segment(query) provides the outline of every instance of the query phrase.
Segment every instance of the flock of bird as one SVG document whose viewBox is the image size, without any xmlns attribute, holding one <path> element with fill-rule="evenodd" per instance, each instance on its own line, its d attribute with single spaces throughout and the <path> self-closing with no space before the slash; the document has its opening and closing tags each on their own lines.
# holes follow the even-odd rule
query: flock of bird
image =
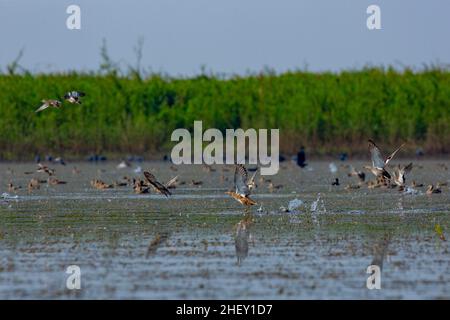
<svg viewBox="0 0 450 320">
<path fill-rule="evenodd" d="M 77 91 L 71 91 L 66 93 L 63 97 L 63 99 L 48 99 L 42 100 L 42 105 L 34 112 L 40 112 L 48 108 L 60 108 L 62 105 L 62 101 L 60 100 L 64 100 L 72 104 L 81 104 L 81 97 L 85 97 L 85 93 Z"/>
<path fill-rule="evenodd" d="M 364 168 L 372 173 L 375 177 L 375 181 L 368 181 L 367 184 L 368 188 L 377 188 L 381 187 L 388 188 L 398 188 L 399 191 L 403 191 L 407 190 L 406 177 L 411 171 L 413 167 L 413 163 L 412 162 L 406 165 L 396 165 L 392 174 L 388 172 L 387 167 L 388 164 L 400 150 L 405 145 L 403 144 L 399 147 L 387 157 L 384 157 L 380 149 L 373 140 L 369 139 L 368 141 L 372 164 L 371 166 L 364 166 Z M 358 185 L 348 185 L 346 189 L 355 189 L 360 187 L 365 181 L 365 173 L 362 171 L 357 171 L 352 166 L 349 176 L 355 176 L 359 178 L 360 182 Z M 448 184 L 446 182 L 442 182 L 435 185 L 431 184 L 427 186 L 426 194 L 441 193 L 440 187 Z M 412 188 L 423 187 L 423 184 L 418 184 L 413 180 L 411 186 Z M 338 184 L 338 180 L 336 180 L 335 185 Z"/>
<path fill-rule="evenodd" d="M 360 183 L 347 185 L 344 189 L 358 189 L 363 185 L 367 185 L 368 188 L 387 188 L 392 189 L 396 188 L 400 191 L 407 191 L 406 178 L 413 168 L 413 164 L 401 165 L 395 166 L 393 172 L 389 172 L 387 166 L 390 162 L 403 146 L 401 146 L 388 156 L 384 157 L 378 146 L 371 140 L 369 140 L 369 149 L 372 165 L 363 167 L 375 176 L 375 180 L 366 182 L 366 174 L 362 171 L 358 171 L 352 166 L 347 166 L 350 170 L 348 176 L 353 177 L 357 177 Z M 91 180 L 91 186 L 96 189 L 102 190 L 116 187 L 131 186 L 136 194 L 147 194 L 152 191 L 168 197 L 172 195 L 171 190 L 182 184 L 186 184 L 186 182 L 179 181 L 178 175 L 164 183 L 159 181 L 153 174 L 148 171 L 143 171 L 143 178 L 130 178 L 126 176 L 120 181 L 109 184 L 99 179 L 95 179 Z M 251 198 L 251 193 L 257 187 L 256 182 L 256 175 L 259 168 L 253 169 L 254 173 L 249 177 L 248 171 L 243 164 L 234 165 L 234 189 L 225 192 L 242 205 L 248 207 L 257 204 L 255 200 Z M 47 175 L 47 179 L 32 178 L 28 183 L 27 188 L 29 192 L 40 188 L 40 184 L 57 185 L 65 184 L 68 182 L 59 180 L 55 176 L 55 170 L 46 165 L 39 163 L 35 171 L 24 172 L 27 174 L 39 173 Z M 282 185 L 275 185 L 272 181 L 261 176 L 258 182 L 266 184 L 269 191 L 273 191 L 282 188 Z M 426 194 L 442 193 L 441 187 L 446 185 L 446 182 L 442 182 L 435 185 L 428 185 Z M 16 192 L 23 188 L 15 185 L 10 180 L 8 187 L 8 192 Z M 131 166 L 128 162 L 122 162 L 116 167 L 120 169 Z M 210 166 L 204 165 L 204 171 L 211 172 L 217 170 Z M 200 186 L 202 181 L 191 180 L 191 186 Z M 411 188 L 423 187 L 423 184 L 417 184 L 414 180 L 411 185 Z M 65 165 L 64 159 L 56 158 L 53 162 Z M 73 174 L 79 174 L 80 170 L 75 166 L 72 171 Z M 332 183 L 333 187 L 339 185 L 339 179 L 337 178 Z M 221 178 L 222 183 L 229 180 L 222 173 Z M 173 165 L 169 168 L 173 171 L 178 171 L 177 167 Z M 223 172 L 230 170 L 223 168 Z M 134 172 L 140 172 L 140 168 Z"/>
</svg>

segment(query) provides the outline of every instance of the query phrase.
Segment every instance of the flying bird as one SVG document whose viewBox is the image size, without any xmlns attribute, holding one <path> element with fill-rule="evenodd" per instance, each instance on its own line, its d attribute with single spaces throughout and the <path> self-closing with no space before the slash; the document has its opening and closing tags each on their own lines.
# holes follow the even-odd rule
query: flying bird
<svg viewBox="0 0 450 320">
<path fill-rule="evenodd" d="M 168 197 L 171 193 L 166 186 L 165 186 L 156 180 L 155 176 L 149 172 L 145 171 L 144 170 L 144 175 L 148 183 L 153 187 L 155 191 Z"/>
<path fill-rule="evenodd" d="M 55 171 L 56 170 L 52 169 L 45 165 L 43 165 L 40 163 L 38 163 L 38 167 L 36 171 L 38 173 L 46 173 L 50 176 L 54 175 Z"/>
<path fill-rule="evenodd" d="M 256 185 L 255 177 L 258 171 L 258 169 L 257 167 L 253 174 L 251 178 L 248 181 L 247 185 L 249 190 L 252 191 L 252 190 L 257 188 L 257 183 Z"/>
<path fill-rule="evenodd" d="M 177 186 L 179 182 L 178 181 L 178 175 L 177 175 L 166 183 L 165 186 L 168 189 L 175 189 Z"/>
<path fill-rule="evenodd" d="M 409 164 L 405 166 L 401 166 L 399 165 L 395 171 L 394 170 L 393 177 L 394 183 L 400 187 L 404 187 L 405 185 L 406 180 L 405 177 L 412 169 L 413 165 L 414 164 L 410 163 Z"/>
<path fill-rule="evenodd" d="M 257 203 L 249 197 L 250 191 L 248 184 L 248 173 L 245 167 L 241 164 L 238 165 L 235 165 L 234 181 L 235 187 L 235 191 L 227 191 L 226 194 L 228 194 L 243 205 L 248 206 L 254 205 Z"/>
<path fill-rule="evenodd" d="M 67 92 L 64 96 L 64 99 L 70 103 L 76 104 L 80 104 L 82 103 L 80 98 L 85 96 L 85 93 L 77 91 L 69 91 L 71 92 Z"/>
<path fill-rule="evenodd" d="M 35 112 L 40 112 L 50 107 L 53 108 L 60 108 L 62 104 L 61 101 L 57 100 L 53 100 L 51 99 L 49 100 L 42 100 L 42 106 L 38 108 Z"/>
<path fill-rule="evenodd" d="M 382 176 L 388 179 L 391 179 L 391 175 L 386 171 L 385 167 L 389 162 L 395 155 L 404 145 L 403 144 L 398 148 L 390 155 L 388 157 L 384 158 L 380 150 L 373 140 L 369 139 L 369 150 L 371 154 L 372 163 L 372 167 L 364 166 L 368 169 L 376 176 Z"/>
</svg>

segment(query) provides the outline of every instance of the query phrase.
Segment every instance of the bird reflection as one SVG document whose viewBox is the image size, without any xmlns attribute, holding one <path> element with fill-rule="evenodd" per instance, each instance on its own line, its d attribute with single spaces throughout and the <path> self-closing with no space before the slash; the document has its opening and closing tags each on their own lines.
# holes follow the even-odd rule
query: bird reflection
<svg viewBox="0 0 450 320">
<path fill-rule="evenodd" d="M 249 245 L 250 231 L 250 227 L 252 223 L 252 216 L 249 214 L 247 214 L 244 219 L 238 222 L 235 227 L 236 228 L 235 237 L 235 243 L 237 263 L 239 265 L 241 265 L 243 261 L 248 255 Z"/>
<path fill-rule="evenodd" d="M 383 262 L 386 256 L 388 247 L 391 239 L 391 234 L 387 233 L 385 233 L 384 237 L 373 245 L 373 257 L 371 265 L 377 265 L 380 269 L 381 271 L 383 268 Z"/>
<path fill-rule="evenodd" d="M 168 232 L 162 231 L 164 232 L 157 233 L 153 239 L 151 241 L 148 246 L 146 254 L 146 258 L 155 254 L 157 250 L 161 245 L 162 244 L 167 241 L 170 236 L 170 233 Z"/>
</svg>

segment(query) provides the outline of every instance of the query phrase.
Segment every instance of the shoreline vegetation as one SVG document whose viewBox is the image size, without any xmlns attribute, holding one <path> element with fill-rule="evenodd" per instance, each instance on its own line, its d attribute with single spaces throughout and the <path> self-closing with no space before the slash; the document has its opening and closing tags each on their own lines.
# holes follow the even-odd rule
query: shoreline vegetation
<svg viewBox="0 0 450 320">
<path fill-rule="evenodd" d="M 426 155 L 441 156 L 450 153 L 450 71 L 439 67 L 426 68 L 421 71 L 404 70 L 400 71 L 390 68 L 367 68 L 351 71 L 314 73 L 306 71 L 295 71 L 278 74 L 269 70 L 257 74 L 225 77 L 205 73 L 189 78 L 173 78 L 159 74 L 142 75 L 139 68 L 132 68 L 125 74 L 119 71 L 109 59 L 106 52 L 102 52 L 103 62 L 98 72 L 85 73 L 33 74 L 25 71 L 17 72 L 19 63 L 9 65 L 7 71 L 0 74 L 0 160 L 32 160 L 36 154 L 51 154 L 80 160 L 91 154 L 102 154 L 118 158 L 128 155 L 141 155 L 148 159 L 159 159 L 165 154 L 170 155 L 171 148 L 178 142 L 170 142 L 172 131 L 180 127 L 192 130 L 195 120 L 203 120 L 203 129 L 212 128 L 224 129 L 251 128 L 280 129 L 280 155 L 294 155 L 303 144 L 309 154 L 316 157 L 330 156 L 345 152 L 351 157 L 367 155 L 367 139 L 372 138 L 386 150 L 407 141 L 404 153 L 413 157 L 417 148 L 422 148 Z M 87 93 L 82 105 L 65 105 L 60 109 L 35 113 L 42 99 L 56 99 L 71 89 Z"/>
</svg>

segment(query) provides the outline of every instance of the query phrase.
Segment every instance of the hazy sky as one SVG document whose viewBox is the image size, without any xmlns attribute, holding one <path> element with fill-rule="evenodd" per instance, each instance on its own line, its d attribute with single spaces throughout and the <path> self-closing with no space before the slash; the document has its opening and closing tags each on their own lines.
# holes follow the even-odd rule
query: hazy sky
<svg viewBox="0 0 450 320">
<path fill-rule="evenodd" d="M 261 70 L 266 65 L 278 71 L 308 67 L 309 70 L 336 70 L 361 67 L 366 64 L 422 67 L 423 63 L 450 63 L 450 1 L 444 0 L 193 0 L 0 0 L 0 69 L 16 57 L 22 47 L 25 52 L 20 64 L 32 71 L 46 72 L 72 69 L 81 70 L 97 70 L 100 62 L 99 53 L 102 39 L 106 39 L 110 55 L 123 66 L 136 63 L 133 49 L 141 36 L 144 40 L 142 65 L 174 75 L 190 75 L 198 73 L 202 65 L 211 70 L 230 74 Z M 81 30 L 68 30 L 66 26 L 66 9 L 71 3 L 81 6 Z M 367 7 L 372 4 L 380 5 L 382 30 L 369 31 L 366 26 Z"/>
</svg>

